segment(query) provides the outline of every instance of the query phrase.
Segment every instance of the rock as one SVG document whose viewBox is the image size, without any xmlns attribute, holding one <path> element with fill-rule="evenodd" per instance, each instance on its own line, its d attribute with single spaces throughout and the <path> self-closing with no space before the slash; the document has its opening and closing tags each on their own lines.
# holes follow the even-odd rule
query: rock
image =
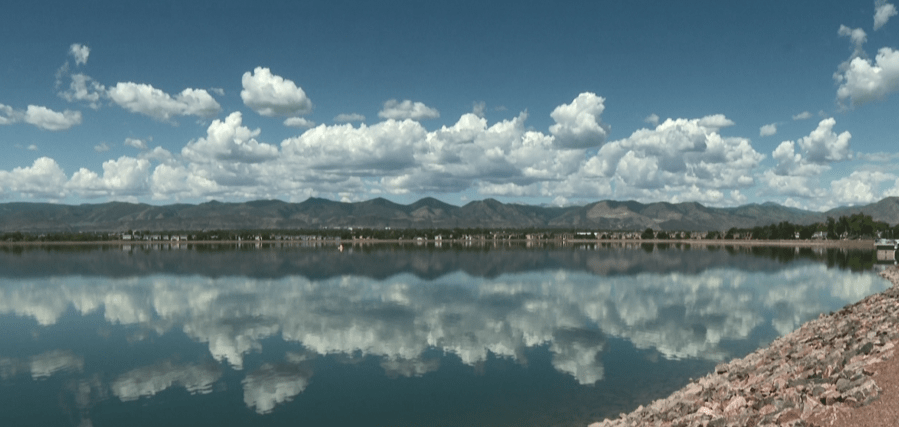
<svg viewBox="0 0 899 427">
<path fill-rule="evenodd" d="M 823 314 L 793 332 L 775 340 L 767 347 L 740 359 L 717 365 L 713 372 L 689 384 L 667 398 L 658 400 L 616 419 L 592 424 L 588 427 L 657 426 L 683 426 L 810 425 L 806 420 L 846 408 L 870 404 L 878 398 L 881 391 L 872 378 L 874 371 L 870 365 L 894 357 L 899 333 L 899 268 L 892 267 L 881 274 L 894 283 L 893 287 L 880 294 L 870 296 L 835 313 Z"/>
</svg>

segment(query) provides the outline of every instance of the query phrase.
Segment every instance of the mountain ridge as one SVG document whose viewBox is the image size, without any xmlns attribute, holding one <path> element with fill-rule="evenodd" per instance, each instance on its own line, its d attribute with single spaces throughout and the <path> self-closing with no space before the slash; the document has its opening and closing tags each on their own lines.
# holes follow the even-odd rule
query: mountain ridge
<svg viewBox="0 0 899 427">
<path fill-rule="evenodd" d="M 722 208 L 708 207 L 696 202 L 669 203 L 663 202 L 642 203 L 636 201 L 602 200 L 581 206 L 553 207 L 503 203 L 491 198 L 469 202 L 462 206 L 452 205 L 427 196 L 406 206 L 381 197 L 360 202 L 341 202 L 313 197 L 297 204 L 274 199 L 239 202 L 224 202 L 213 200 L 197 204 L 152 205 L 144 203 L 112 202 L 93 204 L 68 205 L 34 202 L 12 202 L 0 204 L 0 232 L 57 232 L 146 230 L 150 231 L 232 229 L 301 229 L 354 227 L 365 228 L 489 228 L 522 229 L 538 228 L 624 230 L 641 230 L 645 229 L 695 231 L 726 230 L 734 227 L 745 228 L 787 221 L 796 224 L 807 224 L 825 221 L 828 216 L 835 217 L 862 213 L 892 225 L 899 222 L 899 197 L 889 197 L 867 205 L 840 207 L 824 212 L 817 212 L 788 207 L 769 202 Z"/>
</svg>

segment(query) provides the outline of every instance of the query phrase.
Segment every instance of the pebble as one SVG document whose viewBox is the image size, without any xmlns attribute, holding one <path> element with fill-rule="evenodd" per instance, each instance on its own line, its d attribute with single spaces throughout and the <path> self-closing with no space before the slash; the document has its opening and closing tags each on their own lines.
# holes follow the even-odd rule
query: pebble
<svg viewBox="0 0 899 427">
<path fill-rule="evenodd" d="M 899 333 L 899 269 L 891 267 L 880 273 L 894 284 L 890 289 L 847 306 L 835 313 L 825 314 L 743 358 L 720 364 L 709 374 L 692 382 L 667 398 L 658 400 L 629 414 L 595 423 L 587 427 L 662 426 L 668 427 L 772 425 L 803 426 L 811 425 L 808 420 L 870 403 L 879 397 L 881 390 L 872 378 L 875 372 L 870 366 L 875 363 L 893 358 Z"/>
</svg>

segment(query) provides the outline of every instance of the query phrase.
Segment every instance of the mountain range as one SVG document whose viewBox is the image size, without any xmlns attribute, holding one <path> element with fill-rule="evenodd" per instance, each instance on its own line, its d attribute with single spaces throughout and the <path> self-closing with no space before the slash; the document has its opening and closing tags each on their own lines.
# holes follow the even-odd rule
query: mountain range
<svg viewBox="0 0 899 427">
<path fill-rule="evenodd" d="M 20 202 L 0 204 L 0 232 L 54 232 L 147 230 L 154 231 L 237 229 L 309 229 L 343 227 L 374 228 L 469 228 L 510 229 L 539 228 L 629 230 L 655 229 L 693 231 L 726 230 L 732 227 L 745 228 L 787 221 L 796 224 L 807 224 L 825 221 L 828 216 L 834 217 L 862 213 L 892 225 L 899 223 L 899 197 L 890 197 L 869 205 L 835 208 L 823 213 L 787 207 L 773 203 L 751 204 L 729 208 L 707 207 L 695 202 L 675 203 L 658 202 L 645 204 L 634 201 L 598 201 L 584 206 L 552 207 L 502 203 L 493 199 L 474 201 L 461 206 L 454 206 L 429 197 L 407 205 L 398 204 L 382 198 L 352 203 L 339 202 L 318 198 L 311 198 L 298 204 L 276 200 L 262 200 L 238 203 L 209 202 L 198 204 L 151 205 L 120 202 L 72 205 Z"/>
</svg>

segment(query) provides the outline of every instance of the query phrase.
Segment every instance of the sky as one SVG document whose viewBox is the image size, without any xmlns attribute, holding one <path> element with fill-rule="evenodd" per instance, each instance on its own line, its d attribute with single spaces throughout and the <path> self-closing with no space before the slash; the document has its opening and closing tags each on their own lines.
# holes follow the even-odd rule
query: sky
<svg viewBox="0 0 899 427">
<path fill-rule="evenodd" d="M 887 1 L 564 1 L 153 1 L 37 1 L 6 4 L 0 24 L 0 202 L 99 203 L 121 201 L 160 204 L 271 199 L 300 202 L 312 196 L 351 202 L 383 197 L 404 205 L 429 196 L 457 206 L 485 198 L 536 205 L 581 205 L 600 200 L 690 202 L 722 207 L 771 202 L 811 210 L 870 203 L 899 194 L 899 19 L 896 5 Z"/>
</svg>

